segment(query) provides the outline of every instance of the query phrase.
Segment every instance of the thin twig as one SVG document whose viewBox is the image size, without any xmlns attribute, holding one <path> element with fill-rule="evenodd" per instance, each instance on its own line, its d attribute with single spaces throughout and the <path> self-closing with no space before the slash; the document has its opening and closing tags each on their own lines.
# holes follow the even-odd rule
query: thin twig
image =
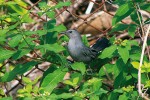
<svg viewBox="0 0 150 100">
<path fill-rule="evenodd" d="M 144 30 L 144 26 L 143 28 L 144 24 L 142 13 L 140 18 L 139 11 L 141 14 L 140 10 L 141 10 L 139 5 L 138 3 L 136 9 L 138 9 L 137 12 L 138 17 L 140 24 L 140 25 L 142 32 L 142 36 L 143 38 L 145 34 Z M 150 61 L 150 56 L 149 49 L 150 48 L 146 47 L 149 59 Z M 142 17 L 142 18 L 141 19 L 141 17 Z"/>
<path fill-rule="evenodd" d="M 142 53 L 140 59 L 140 64 L 138 70 L 138 91 L 140 95 L 141 96 L 145 99 L 148 100 L 149 98 L 148 97 L 143 94 L 145 93 L 142 93 L 141 86 L 141 67 L 143 62 L 145 47 L 146 49 L 147 39 L 150 29 L 150 25 L 149 25 L 145 36 L 143 45 L 142 49 Z"/>
<path fill-rule="evenodd" d="M 145 33 L 143 27 L 144 29 L 143 23 L 139 14 L 139 10 L 141 10 L 136 6 L 138 5 L 135 5 L 136 11 L 140 25 L 140 26 L 142 33 L 142 37 L 144 38 Z M 144 40 L 144 39 L 143 38 L 143 40 Z"/>
<path fill-rule="evenodd" d="M 30 49 L 33 50 L 34 53 L 39 57 L 44 60 L 43 57 L 42 57 L 38 54 L 37 53 L 34 49 L 32 49 L 32 48 L 28 42 L 26 40 L 22 32 L 21 31 L 23 38 L 23 39 L 26 43 Z"/>
<path fill-rule="evenodd" d="M 145 95 L 146 94 L 142 92 L 141 79 L 141 68 L 143 61 L 145 50 L 147 42 L 147 38 L 150 30 L 150 24 L 148 27 L 146 34 L 145 34 L 144 30 L 144 26 L 141 18 L 139 14 L 139 12 L 140 8 L 139 8 L 138 4 L 135 4 L 136 11 L 137 13 L 138 19 L 140 23 L 140 27 L 142 32 L 142 38 L 143 36 L 142 41 L 143 39 L 142 53 L 140 59 L 140 64 L 138 70 L 138 89 L 139 95 L 143 98 L 147 100 L 149 100 L 149 98 Z"/>
</svg>

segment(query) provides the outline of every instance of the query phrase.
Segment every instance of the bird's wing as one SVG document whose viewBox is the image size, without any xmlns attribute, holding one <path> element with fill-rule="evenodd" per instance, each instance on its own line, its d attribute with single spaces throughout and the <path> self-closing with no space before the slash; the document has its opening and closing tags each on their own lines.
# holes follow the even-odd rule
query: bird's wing
<svg viewBox="0 0 150 100">
<path fill-rule="evenodd" d="M 86 56 L 93 58 L 93 59 L 97 56 L 98 52 L 95 50 L 91 48 L 85 47 L 83 48 L 82 49 L 82 53 L 85 57 Z"/>
</svg>

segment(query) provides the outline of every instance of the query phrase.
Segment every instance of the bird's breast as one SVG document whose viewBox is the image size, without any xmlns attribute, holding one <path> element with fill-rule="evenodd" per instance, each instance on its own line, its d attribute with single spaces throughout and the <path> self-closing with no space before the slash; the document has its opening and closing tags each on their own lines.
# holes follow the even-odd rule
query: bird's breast
<svg viewBox="0 0 150 100">
<path fill-rule="evenodd" d="M 68 51 L 70 55 L 74 60 L 78 60 L 79 56 L 80 58 L 81 50 L 81 46 L 80 45 L 82 44 L 77 43 L 77 41 L 72 40 L 68 42 Z"/>
</svg>

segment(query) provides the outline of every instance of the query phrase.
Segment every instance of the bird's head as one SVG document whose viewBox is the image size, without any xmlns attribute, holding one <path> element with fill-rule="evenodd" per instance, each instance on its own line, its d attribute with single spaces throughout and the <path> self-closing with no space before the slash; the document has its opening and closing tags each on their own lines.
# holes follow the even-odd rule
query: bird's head
<svg viewBox="0 0 150 100">
<path fill-rule="evenodd" d="M 60 33 L 64 34 L 70 38 L 80 38 L 81 37 L 79 33 L 75 30 L 68 30 L 64 32 L 62 32 Z"/>
</svg>

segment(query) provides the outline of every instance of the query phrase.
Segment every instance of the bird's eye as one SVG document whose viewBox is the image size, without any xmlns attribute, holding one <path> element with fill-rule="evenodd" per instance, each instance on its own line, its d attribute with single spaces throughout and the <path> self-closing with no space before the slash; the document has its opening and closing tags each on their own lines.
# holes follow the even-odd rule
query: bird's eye
<svg viewBox="0 0 150 100">
<path fill-rule="evenodd" d="M 68 32 L 71 33 L 72 33 L 72 31 Z"/>
</svg>

